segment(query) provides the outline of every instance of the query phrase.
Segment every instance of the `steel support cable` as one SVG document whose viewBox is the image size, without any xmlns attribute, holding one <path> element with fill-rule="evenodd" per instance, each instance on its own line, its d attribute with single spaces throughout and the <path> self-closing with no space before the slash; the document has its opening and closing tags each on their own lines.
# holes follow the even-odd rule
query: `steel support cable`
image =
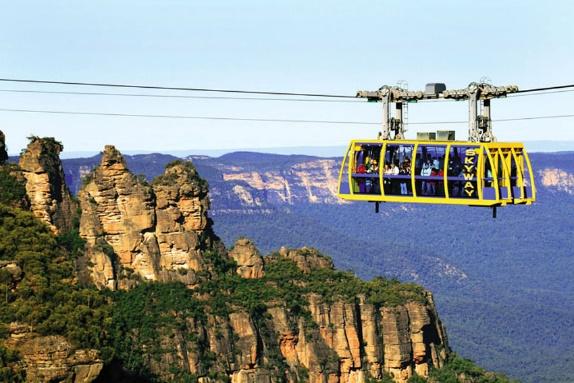
<svg viewBox="0 0 574 383">
<path fill-rule="evenodd" d="M 513 93 L 520 93 L 537 92 L 541 91 L 554 90 L 570 88 L 574 88 L 574 84 L 568 84 L 564 85 L 560 85 L 547 87 L 531 88 L 529 89 L 519 90 Z"/>
<path fill-rule="evenodd" d="M 21 109 L 4 108 L 0 108 L 0 112 L 32 113 L 45 114 L 74 115 L 121 117 L 152 118 L 181 119 L 208 120 L 235 121 L 260 122 L 293 123 L 341 124 L 366 125 L 380 125 L 380 122 L 352 121 L 322 120 L 290 119 L 245 118 L 238 117 L 216 116 L 169 115 L 143 114 L 113 113 L 111 112 L 86 112 L 53 110 Z M 566 114 L 562 115 L 532 116 L 513 118 L 494 119 L 493 122 L 505 122 L 525 120 L 568 118 L 574 117 L 574 114 Z M 426 122 L 410 122 L 409 125 L 431 125 L 454 124 L 467 124 L 467 121 L 428 121 Z"/>
<path fill-rule="evenodd" d="M 83 82 L 61 81 L 28 79 L 22 79 L 0 78 L 0 82 L 28 83 L 41 84 L 63 85 L 82 86 L 108 87 L 146 89 L 163 90 L 189 91 L 204 92 L 236 93 L 243 94 L 273 95 L 282 96 L 293 96 L 316 97 L 339 98 L 345 98 L 354 99 L 356 96 L 346 95 L 341 95 L 317 93 L 300 93 L 290 92 L 268 91 L 237 90 L 233 89 L 200 88 L 184 87 L 174 87 L 132 84 L 103 83 Z M 574 84 L 560 85 L 519 90 L 514 93 L 523 93 L 562 89 L 570 88 L 574 88 Z"/>
<path fill-rule="evenodd" d="M 369 101 L 360 99 L 348 100 L 325 99 L 299 98 L 282 98 L 260 97 L 247 97 L 225 96 L 201 96 L 179 95 L 142 94 L 132 93 L 91 92 L 65 91 L 50 91 L 32 90 L 10 89 L 0 89 L 0 92 L 9 93 L 36 94 L 76 95 L 99 96 L 112 96 L 129 97 L 156 98 L 179 99 L 197 99 L 230 100 L 268 101 L 297 102 L 308 102 L 331 103 L 361 103 L 365 104 Z"/>
<path fill-rule="evenodd" d="M 181 91 L 207 92 L 228 93 L 265 95 L 286 96 L 319 97 L 334 98 L 344 98 L 355 99 L 355 96 L 347 95 L 341 95 L 314 93 L 301 93 L 289 92 L 267 91 L 238 90 L 232 89 L 197 88 L 185 87 L 176 87 L 158 86 L 146 85 L 126 84 L 104 83 L 79 82 L 63 81 L 34 80 L 28 79 L 16 79 L 0 78 L 0 82 L 30 83 L 39 84 L 65 85 L 103 87 L 126 88 Z"/>
<path fill-rule="evenodd" d="M 532 96 L 536 96 L 550 94 L 556 94 L 561 93 L 574 92 L 574 88 L 572 89 L 566 89 L 550 91 L 538 91 L 530 93 L 512 94 L 507 95 L 506 97 L 509 98 L 517 97 Z"/>
<path fill-rule="evenodd" d="M 271 101 L 288 102 L 302 102 L 329 103 L 370 104 L 366 99 L 357 99 L 353 100 L 347 99 L 342 100 L 336 99 L 291 98 L 254 97 L 220 96 L 202 96 L 180 95 L 167 95 L 143 93 L 124 93 L 102 92 L 57 91 L 28 90 L 18 89 L 0 89 L 0 93 L 33 94 L 60 95 L 100 96 L 148 98 L 171 99 L 194 99 L 217 100 Z M 532 93 L 510 94 L 499 99 L 529 96 L 537 96 L 541 95 L 574 92 L 574 89 L 563 89 L 561 90 L 536 92 Z M 421 101 L 442 102 L 453 101 L 446 99 L 429 99 Z"/>
</svg>

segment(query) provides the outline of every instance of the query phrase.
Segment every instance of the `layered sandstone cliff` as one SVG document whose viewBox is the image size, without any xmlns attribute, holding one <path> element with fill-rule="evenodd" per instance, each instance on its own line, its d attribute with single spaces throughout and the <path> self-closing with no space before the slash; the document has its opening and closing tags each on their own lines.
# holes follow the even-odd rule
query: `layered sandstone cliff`
<svg viewBox="0 0 574 383">
<path fill-rule="evenodd" d="M 574 195 L 574 174 L 562 169 L 554 168 L 545 168 L 538 171 L 539 176 L 541 185 L 545 187 L 551 188 L 557 191 L 565 192 L 571 195 Z"/>
<path fill-rule="evenodd" d="M 339 169 L 340 164 L 338 159 L 321 158 L 302 156 L 284 156 L 269 154 L 236 152 L 218 158 L 192 157 L 197 166 L 204 172 L 210 183 L 210 194 L 216 209 L 215 213 L 233 212 L 238 210 L 260 212 L 276 207 L 303 204 L 340 204 L 344 202 L 337 197 Z"/>
<path fill-rule="evenodd" d="M 9 335 L 4 344 L 7 347 L 16 351 L 21 359 L 17 369 L 22 369 L 25 373 L 27 382 L 60 382 L 89 383 L 94 381 L 99 375 L 104 365 L 97 350 L 89 349 L 78 349 L 72 346 L 66 338 L 60 335 L 46 336 L 40 336 L 26 326 L 14 324 L 9 328 Z"/>
<path fill-rule="evenodd" d="M 185 324 L 160 335 L 158 341 L 161 345 L 160 357 L 151 363 L 152 371 L 164 381 L 176 380 L 173 370 L 184 371 L 206 383 L 222 381 L 222 376 L 228 376 L 233 383 L 245 383 L 258 382 L 363 383 L 389 375 L 397 382 L 404 383 L 415 374 L 426 378 L 431 367 L 441 368 L 449 352 L 445 332 L 437 316 L 431 293 L 425 293 L 419 299 L 386 306 L 370 303 L 365 294 L 359 294 L 353 298 L 329 298 L 317 293 L 308 293 L 304 298 L 306 303 L 302 311 L 293 309 L 288 301 L 276 301 L 264 302 L 264 311 L 256 314 L 239 305 L 225 316 L 208 311 L 204 320 L 187 320 Z M 302 275 L 332 271 L 331 261 L 312 249 L 284 249 L 272 257 L 265 257 L 261 275 L 276 262 L 287 260 L 294 262 Z M 231 252 L 251 252 L 249 242 L 241 239 Z M 245 264 L 237 264 L 237 272 L 245 278 L 257 279 L 251 269 L 245 274 Z M 274 283 L 271 278 L 264 284 L 272 290 Z M 208 358 L 209 354 L 216 356 L 215 360 Z"/>
<path fill-rule="evenodd" d="M 222 172 L 223 180 L 227 183 L 234 184 L 232 190 L 245 206 L 260 205 L 265 202 L 291 204 L 299 202 L 318 203 L 341 203 L 336 196 L 338 185 L 338 161 L 334 159 L 318 159 L 294 164 L 286 169 L 279 170 L 275 169 L 251 170 L 241 166 L 228 166 L 216 163 L 217 168 Z M 258 194 L 264 191 L 264 197 Z"/>
<path fill-rule="evenodd" d="M 52 231 L 57 234 L 71 230 L 73 226 L 73 222 L 77 215 L 77 205 L 66 186 L 64 174 L 59 156 L 64 147 L 52 138 L 44 138 L 32 137 L 29 144 L 20 157 L 19 164 L 22 173 L 26 180 L 26 192 L 34 215 L 49 226 Z"/>
<path fill-rule="evenodd" d="M 212 234 L 210 221 L 207 216 L 208 201 L 206 183 L 198 176 L 191 163 L 177 162 L 167 167 L 165 173 L 151 185 L 142 178 L 134 175 L 128 170 L 121 154 L 112 146 L 106 146 L 99 166 L 92 172 L 78 195 L 82 212 L 79 234 L 87 241 L 87 262 L 91 279 L 98 286 L 113 289 L 130 287 L 137 278 L 150 281 L 180 281 L 190 286 L 197 284 L 196 273 L 203 270 L 202 252 L 218 244 L 218 239 Z"/>
</svg>

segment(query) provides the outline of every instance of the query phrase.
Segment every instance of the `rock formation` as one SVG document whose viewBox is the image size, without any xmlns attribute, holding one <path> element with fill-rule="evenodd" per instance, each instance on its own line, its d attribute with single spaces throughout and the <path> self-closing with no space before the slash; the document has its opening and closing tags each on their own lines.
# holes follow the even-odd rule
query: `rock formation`
<svg viewBox="0 0 574 383">
<path fill-rule="evenodd" d="M 113 146 L 106 146 L 99 166 L 95 169 L 78 195 L 82 211 L 80 233 L 87 243 L 87 258 L 91 266 L 90 271 L 91 279 L 99 286 L 113 289 L 130 287 L 137 278 L 152 281 L 180 281 L 190 286 L 197 283 L 195 273 L 204 269 L 201 253 L 219 243 L 218 239 L 212 234 L 210 221 L 207 217 L 208 200 L 206 184 L 197 174 L 190 162 L 177 162 L 167 167 L 164 175 L 159 177 L 150 186 L 145 180 L 130 173 L 126 166 L 122 156 Z"/>
<path fill-rule="evenodd" d="M 237 273 L 244 278 L 261 278 L 264 276 L 263 265 L 263 259 L 254 244 L 248 239 L 243 238 L 238 240 L 237 240 L 233 248 L 229 251 L 229 256 L 233 258 L 237 264 Z"/>
<path fill-rule="evenodd" d="M 151 363 L 152 371 L 167 381 L 174 378 L 164 367 L 169 364 L 197 376 L 204 376 L 209 369 L 228 375 L 233 383 L 264 382 L 277 382 L 284 378 L 290 382 L 366 382 L 369 376 L 379 378 L 385 373 L 392 374 L 397 382 L 405 382 L 415 372 L 426 377 L 431 366 L 440 366 L 445 359 L 448 349 L 442 326 L 438 320 L 430 294 L 424 300 L 391 307 L 380 307 L 367 302 L 361 294 L 351 300 L 337 299 L 332 302 L 317 294 L 306 296 L 309 314 L 307 319 L 289 310 L 284 302 L 266 304 L 266 315 L 258 319 L 239 307 L 225 316 L 208 314 L 207 323 L 189 322 L 174 333 L 162 334 L 160 342 L 163 350 L 175 350 L 161 355 L 160 362 Z M 303 274 L 310 274 L 321 269 L 333 269 L 333 262 L 313 249 L 305 248 L 298 250 L 283 248 L 275 255 L 263 258 L 249 239 L 239 239 L 227 254 L 212 231 L 207 212 L 209 205 L 206 185 L 190 163 L 181 161 L 168 165 L 164 173 L 150 184 L 129 172 L 120 153 L 113 146 L 106 146 L 100 164 L 94 171 L 78 195 L 82 210 L 80 233 L 87 243 L 87 261 L 90 277 L 101 288 L 121 289 L 133 287 L 138 279 L 153 281 L 180 281 L 191 287 L 197 287 L 210 265 L 206 260 L 207 252 L 218 250 L 235 261 L 238 275 L 249 280 L 265 278 L 265 268 L 280 259 L 292 261 Z M 204 362 L 206 350 L 217 355 L 217 362 L 210 367 Z M 194 338 L 196 342 L 184 341 Z"/>
<path fill-rule="evenodd" d="M 0 165 L 1 165 L 6 161 L 8 157 L 6 149 L 5 140 L 5 136 L 3 132 L 1 130 L 0 132 Z"/>
<path fill-rule="evenodd" d="M 323 256 L 315 249 L 304 247 L 300 249 L 289 249 L 283 246 L 279 251 L 279 255 L 285 258 L 292 260 L 304 273 L 309 274 L 312 270 L 324 268 L 334 269 L 334 265 L 331 259 Z"/>
<path fill-rule="evenodd" d="M 5 346 L 18 352 L 21 362 L 20 368 L 26 372 L 26 382 L 60 382 L 89 383 L 98 377 L 103 367 L 103 363 L 97 350 L 76 349 L 62 336 L 40 336 L 32 332 L 30 328 L 20 325 L 12 325 L 9 329 L 9 337 L 5 342 Z"/>
<path fill-rule="evenodd" d="M 545 187 L 558 191 L 567 193 L 574 196 L 574 174 L 562 169 L 556 168 L 545 168 L 538 171 L 539 179 L 540 177 L 540 184 Z"/>
<path fill-rule="evenodd" d="M 330 300 L 318 294 L 309 294 L 306 298 L 309 316 L 302 316 L 290 310 L 285 302 L 267 303 L 264 315 L 257 317 L 239 308 L 223 317 L 210 314 L 205 322 L 188 321 L 186 325 L 161 336 L 163 353 L 159 362 L 152 363 L 152 371 L 160 376 L 163 381 L 170 381 L 175 378 L 166 366 L 174 366 L 196 376 L 204 376 L 204 382 L 219 382 L 206 377 L 208 371 L 229 376 L 232 383 L 271 382 L 348 383 L 366 383 L 370 378 L 381 379 L 384 374 L 392 376 L 396 382 L 404 383 L 416 373 L 421 376 L 428 376 L 431 367 L 441 367 L 446 359 L 448 347 L 444 330 L 437 316 L 431 293 L 426 293 L 423 300 L 391 306 L 380 306 L 369 302 L 361 294 L 350 300 L 341 298 Z M 327 259 L 311 249 L 294 250 L 290 249 L 266 259 L 265 267 L 281 259 L 300 259 L 298 266 L 302 272 L 320 258 Z M 315 262 L 311 270 L 318 271 L 329 262 Z M 250 248 L 250 242 L 241 239 L 239 248 Z M 208 353 L 218 356 L 214 363 L 204 356 Z M 302 260 L 309 257 L 309 263 Z"/>
<path fill-rule="evenodd" d="M 26 180 L 26 190 L 33 214 L 48 225 L 55 234 L 68 231 L 72 228 L 74 220 L 77 216 L 77 207 L 66 185 L 59 154 L 63 150 L 63 146 L 52 138 L 44 138 L 32 137 L 27 148 L 20 157 L 19 164 L 22 173 Z"/>
<path fill-rule="evenodd" d="M 210 192 L 217 213 L 221 213 L 247 210 L 257 212 L 266 211 L 275 207 L 305 204 L 340 204 L 345 203 L 337 195 L 340 164 L 339 160 L 335 159 L 316 158 L 304 156 L 283 156 L 268 154 L 238 152 L 217 158 L 194 157 L 194 161 L 208 179 L 210 183 Z"/>
</svg>

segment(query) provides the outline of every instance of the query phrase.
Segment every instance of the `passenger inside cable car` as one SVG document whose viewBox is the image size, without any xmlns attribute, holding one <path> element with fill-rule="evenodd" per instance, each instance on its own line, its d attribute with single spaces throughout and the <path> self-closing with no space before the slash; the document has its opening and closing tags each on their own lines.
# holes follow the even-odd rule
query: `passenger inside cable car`
<svg viewBox="0 0 574 383">
<path fill-rule="evenodd" d="M 381 192 L 379 174 L 379 162 L 382 145 L 360 145 L 355 152 L 352 179 L 353 177 L 353 192 L 359 194 L 380 194 Z"/>
<path fill-rule="evenodd" d="M 391 144 L 386 146 L 386 150 L 384 159 L 386 167 L 386 169 L 383 175 L 383 182 L 385 195 L 397 195 L 412 196 L 412 185 L 411 181 L 412 165 L 411 161 L 413 149 L 413 145 L 407 145 Z"/>
</svg>

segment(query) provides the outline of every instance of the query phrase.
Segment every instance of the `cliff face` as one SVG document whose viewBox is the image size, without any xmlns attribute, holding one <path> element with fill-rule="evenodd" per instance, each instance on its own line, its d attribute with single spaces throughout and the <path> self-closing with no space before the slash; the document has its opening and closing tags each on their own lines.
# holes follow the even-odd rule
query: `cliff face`
<svg viewBox="0 0 574 383">
<path fill-rule="evenodd" d="M 396 382 L 404 383 L 416 373 L 424 377 L 428 376 L 431 366 L 441 368 L 449 352 L 444 330 L 437 316 L 431 294 L 424 293 L 416 299 L 386 306 L 374 303 L 369 298 L 369 293 L 344 298 L 339 296 L 328 297 L 317 292 L 308 291 L 302 298 L 303 306 L 293 306 L 293 302 L 282 300 L 261 301 L 258 310 L 248 310 L 238 301 L 227 314 L 217 313 L 206 306 L 204 318 L 189 318 L 173 328 L 159 330 L 153 342 L 140 346 L 146 349 L 157 349 L 149 365 L 152 372 L 162 381 L 175 381 L 184 372 L 204 382 L 219 382 L 228 377 L 232 383 L 272 382 L 349 383 L 366 383 L 371 378 L 382 378 L 384 374 L 392 376 Z M 335 273 L 329 260 L 313 250 L 305 249 L 283 249 L 274 256 L 263 258 L 263 269 L 259 270 L 261 278 L 254 277 L 254 268 L 246 273 L 245 264 L 237 264 L 237 272 L 245 277 L 246 285 L 237 284 L 236 289 L 252 286 L 258 290 L 278 288 L 283 281 L 267 276 L 278 263 L 296 264 L 298 276 L 307 276 L 313 281 L 313 275 Z M 250 253 L 247 264 L 254 264 L 249 241 L 240 240 L 229 254 Z M 289 289 L 306 284 L 306 277 L 301 277 Z M 177 318 L 181 313 L 176 311 L 170 314 Z M 252 284 L 260 279 L 262 284 Z"/>
<path fill-rule="evenodd" d="M 304 204 L 340 204 L 345 203 L 337 197 L 339 168 L 340 164 L 338 159 L 312 157 L 308 156 L 284 156 L 280 155 L 238 152 L 226 155 L 219 158 L 191 157 L 194 162 L 210 182 L 210 194 L 217 212 L 230 212 L 250 210 L 259 211 L 277 207 Z"/>
<path fill-rule="evenodd" d="M 98 377 L 103 367 L 103 362 L 99 357 L 99 352 L 95 350 L 74 348 L 64 336 L 41 336 L 33 332 L 27 326 L 13 325 L 9 329 L 9 338 L 5 341 L 5 346 L 18 352 L 21 363 L 19 368 L 26 372 L 26 382 L 60 382 L 89 383 Z"/>
<path fill-rule="evenodd" d="M 223 181 L 229 184 L 233 184 L 232 190 L 241 203 L 247 206 L 260 206 L 267 202 L 274 204 L 291 204 L 304 202 L 313 203 L 341 203 L 336 197 L 338 186 L 337 180 L 338 176 L 338 164 L 336 160 L 326 159 L 311 160 L 293 165 L 286 169 L 272 169 L 259 171 L 237 166 L 218 165 L 218 169 L 223 172 Z"/>
<path fill-rule="evenodd" d="M 558 191 L 565 192 L 571 195 L 574 195 L 574 173 L 569 172 L 565 170 L 556 168 L 546 168 L 539 170 L 538 174 L 540 179 L 540 184 L 545 187 Z"/>
<path fill-rule="evenodd" d="M 204 269 L 201 253 L 205 250 L 218 245 L 218 239 L 212 234 L 210 222 L 207 217 L 208 200 L 206 184 L 199 178 L 191 165 L 181 162 L 167 168 L 164 175 L 157 178 L 153 186 L 129 172 L 121 155 L 113 146 L 106 146 L 100 163 L 78 195 L 82 211 L 80 234 L 87 242 L 87 262 L 91 265 L 88 273 L 97 286 L 113 289 L 130 287 L 136 278 L 152 281 L 180 281 L 190 286 L 197 283 L 195 273 Z"/>
<path fill-rule="evenodd" d="M 33 137 L 27 148 L 21 156 L 19 162 L 19 166 L 26 181 L 26 192 L 34 215 L 42 221 L 46 223 L 55 234 L 68 231 L 73 227 L 73 220 L 77 217 L 77 207 L 66 185 L 61 162 L 58 156 L 64 147 L 52 138 L 39 138 Z"/>
</svg>

